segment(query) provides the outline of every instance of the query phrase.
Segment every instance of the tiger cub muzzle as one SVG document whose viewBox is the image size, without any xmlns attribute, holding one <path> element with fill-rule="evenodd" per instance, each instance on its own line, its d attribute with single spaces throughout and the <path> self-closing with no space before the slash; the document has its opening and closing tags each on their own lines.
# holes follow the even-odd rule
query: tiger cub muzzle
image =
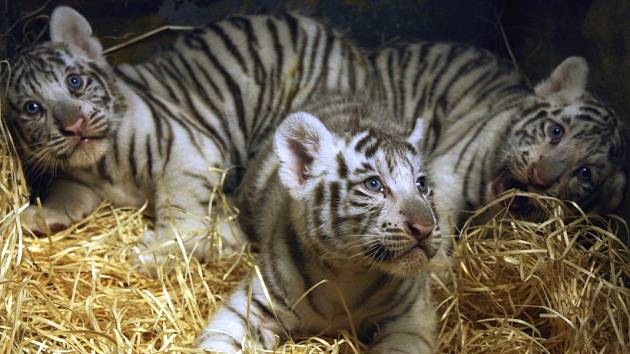
<svg viewBox="0 0 630 354">
<path fill-rule="evenodd" d="M 566 171 L 568 166 L 563 160 L 546 157 L 542 157 L 539 161 L 532 163 L 527 170 L 528 184 L 533 186 L 539 189 L 544 190 L 557 181 Z"/>
<path fill-rule="evenodd" d="M 404 233 L 409 238 L 412 243 L 411 248 L 405 252 L 417 250 L 422 251 L 427 258 L 432 258 L 437 250 L 431 244 L 433 233 L 435 226 L 435 219 L 430 205 L 422 198 L 409 199 L 404 202 L 400 212 L 404 219 Z"/>
<path fill-rule="evenodd" d="M 86 142 L 90 140 L 105 138 L 109 125 L 107 121 L 95 124 L 93 118 L 97 112 L 91 114 L 84 112 L 81 105 L 71 102 L 60 102 L 52 106 L 52 116 L 55 123 L 60 134 L 70 140 L 77 143 Z"/>
<path fill-rule="evenodd" d="M 51 122 L 54 127 L 50 127 L 50 135 L 56 143 L 57 149 L 52 149 L 56 154 L 58 159 L 63 160 L 71 166 L 82 166 L 90 163 L 107 148 L 106 138 L 110 128 L 109 120 L 103 119 L 97 110 L 93 110 L 89 112 L 85 109 L 85 105 L 79 102 L 67 101 L 58 101 L 56 102 L 50 102 L 50 108 Z"/>
<path fill-rule="evenodd" d="M 401 201 L 387 207 L 383 214 L 383 221 L 376 232 L 380 235 L 380 242 L 368 245 L 364 251 L 365 256 L 372 259 L 386 268 L 391 268 L 403 274 L 412 273 L 429 262 L 437 253 L 439 246 L 439 229 L 437 225 L 437 220 L 430 202 L 426 196 L 408 196 Z"/>
</svg>

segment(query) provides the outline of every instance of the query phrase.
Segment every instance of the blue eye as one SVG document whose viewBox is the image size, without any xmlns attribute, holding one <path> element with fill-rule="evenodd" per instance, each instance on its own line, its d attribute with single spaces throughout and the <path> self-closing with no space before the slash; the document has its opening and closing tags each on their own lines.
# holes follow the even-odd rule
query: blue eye
<svg viewBox="0 0 630 354">
<path fill-rule="evenodd" d="M 382 192 L 384 188 L 382 183 L 379 179 L 375 177 L 371 177 L 364 181 L 364 186 L 369 190 L 377 192 Z"/>
<path fill-rule="evenodd" d="M 592 174 L 591 170 L 588 167 L 584 166 L 578 169 L 576 174 L 579 180 L 586 183 L 591 183 L 592 181 Z"/>
<path fill-rule="evenodd" d="M 24 108 L 23 108 L 26 113 L 30 115 L 35 115 L 40 113 L 41 111 L 41 107 L 39 103 L 35 101 L 29 101 L 25 103 Z"/>
<path fill-rule="evenodd" d="M 80 89 L 83 85 L 83 80 L 77 75 L 69 75 L 67 79 L 67 83 L 68 87 L 72 90 L 76 90 Z"/>
<path fill-rule="evenodd" d="M 557 123 L 553 123 L 548 126 L 547 130 L 547 134 L 549 138 L 551 138 L 552 143 L 558 143 L 564 135 L 565 131 L 563 127 Z"/>
<path fill-rule="evenodd" d="M 424 176 L 420 176 L 416 181 L 416 186 L 418 190 L 421 194 L 423 194 L 427 193 L 428 189 L 428 187 Z"/>
</svg>

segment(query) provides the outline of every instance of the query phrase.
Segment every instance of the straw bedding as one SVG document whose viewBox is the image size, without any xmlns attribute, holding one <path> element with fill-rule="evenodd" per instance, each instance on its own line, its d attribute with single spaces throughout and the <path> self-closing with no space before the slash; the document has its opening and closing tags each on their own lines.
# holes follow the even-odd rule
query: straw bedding
<svg viewBox="0 0 630 354">
<path fill-rule="evenodd" d="M 119 209 L 104 205 L 78 225 L 49 237 L 36 238 L 21 230 L 19 213 L 27 204 L 26 186 L 6 131 L 3 126 L 0 149 L 0 231 L 2 238 L 0 261 L 0 352 L 152 353 L 158 352 L 187 353 L 198 352 L 190 347 L 207 318 L 244 274 L 252 269 L 252 257 L 246 250 L 233 254 L 216 253 L 206 265 L 176 254 L 166 266 L 170 271 L 153 278 L 132 267 L 130 260 L 134 245 L 146 224 L 139 210 Z M 466 225 L 454 251 L 456 263 L 452 276 L 453 284 L 447 286 L 434 277 L 435 301 L 439 318 L 439 341 L 441 351 L 456 353 L 506 352 L 523 353 L 626 353 L 630 351 L 630 290 L 623 285 L 630 279 L 629 250 L 617 237 L 628 226 L 620 219 L 587 218 L 576 207 L 538 196 L 530 196 L 547 213 L 547 220 L 538 224 L 515 220 L 504 214 L 481 226 Z M 277 350 L 288 353 L 355 353 L 364 348 L 346 333 L 337 338 L 297 338 Z M 496 203 L 509 202 L 509 194 Z M 217 234 L 210 228 L 209 238 Z"/>
<path fill-rule="evenodd" d="M 48 353 L 157 353 L 196 353 L 191 347 L 196 335 L 212 312 L 246 273 L 253 270 L 253 257 L 246 249 L 234 254 L 223 254 L 217 246 L 209 262 L 202 264 L 184 255 L 174 255 L 157 278 L 146 275 L 130 264 L 134 244 L 147 224 L 140 211 L 103 205 L 81 223 L 54 235 L 36 239 L 21 228 L 19 214 L 27 205 L 27 189 L 22 172 L 3 122 L 0 134 L 0 227 L 0 352 Z M 525 194 L 543 209 L 547 220 L 537 223 L 514 220 L 505 212 L 483 225 L 466 224 L 454 248 L 455 266 L 451 274 L 452 284 L 446 285 L 434 276 L 435 301 L 439 320 L 439 351 L 454 353 L 630 353 L 630 289 L 625 287 L 630 279 L 630 252 L 618 236 L 628 232 L 626 222 L 618 218 L 587 217 L 577 207 L 553 199 Z M 335 338 L 295 338 L 276 351 L 289 353 L 356 353 L 366 348 L 346 332 Z M 493 203 L 505 204 L 513 196 L 507 194 Z M 220 239 L 211 226 L 207 237 Z"/>
</svg>

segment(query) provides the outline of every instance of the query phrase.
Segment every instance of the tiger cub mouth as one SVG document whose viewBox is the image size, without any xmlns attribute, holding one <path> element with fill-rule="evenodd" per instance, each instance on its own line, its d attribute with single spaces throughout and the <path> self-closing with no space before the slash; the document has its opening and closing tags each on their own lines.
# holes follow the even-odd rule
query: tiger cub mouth
<svg viewBox="0 0 630 354">
<path fill-rule="evenodd" d="M 70 166 L 78 167 L 91 165 L 104 155 L 109 148 L 109 140 L 106 135 L 87 135 L 83 136 L 76 136 L 69 139 L 71 139 L 69 151 L 63 155 L 65 162 Z"/>
<path fill-rule="evenodd" d="M 72 153 L 85 149 L 90 149 L 93 145 L 101 142 L 104 138 L 103 136 L 91 135 L 87 135 L 83 136 L 79 135 L 72 138 L 74 145 L 74 149 L 73 147 Z"/>
<path fill-rule="evenodd" d="M 516 178 L 506 169 L 503 169 L 492 183 L 491 192 L 492 190 L 492 198 L 496 197 L 509 190 L 514 189 L 521 192 L 526 192 L 530 191 L 529 185 Z M 528 197 L 517 195 L 514 198 L 505 200 L 504 205 L 509 211 L 522 216 L 528 215 L 532 213 L 534 206 Z"/>
<path fill-rule="evenodd" d="M 492 183 L 492 188 L 493 196 L 495 197 L 503 193 L 508 190 L 515 189 L 526 192 L 528 191 L 528 185 L 513 177 L 508 170 L 504 169 L 499 174 Z"/>
</svg>

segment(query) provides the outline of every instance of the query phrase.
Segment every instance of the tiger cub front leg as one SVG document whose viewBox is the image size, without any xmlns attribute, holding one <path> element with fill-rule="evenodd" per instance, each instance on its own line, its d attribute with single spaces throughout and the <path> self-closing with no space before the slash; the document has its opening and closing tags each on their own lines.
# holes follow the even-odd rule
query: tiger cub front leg
<svg viewBox="0 0 630 354">
<path fill-rule="evenodd" d="M 216 310 L 208 324 L 197 337 L 197 348 L 216 353 L 242 353 L 244 348 L 260 350 L 271 350 L 276 347 L 284 333 L 290 332 L 299 322 L 296 316 L 287 309 L 285 309 L 279 304 L 274 303 L 274 307 L 270 306 L 264 293 L 259 279 L 253 275 L 243 281 L 233 294 L 229 298 L 226 303 Z M 275 311 L 284 323 L 280 324 L 273 312 Z"/>
<path fill-rule="evenodd" d="M 409 308 L 409 301 L 402 301 L 397 307 L 393 315 L 381 320 L 378 324 L 378 332 L 368 351 L 369 354 L 387 354 L 391 353 L 424 354 L 434 353 L 435 339 L 435 318 L 434 311 L 431 304 L 429 283 L 425 280 L 424 282 L 425 286 L 420 285 L 419 288 L 425 290 L 412 298 L 413 302 Z"/>
<path fill-rule="evenodd" d="M 42 208 L 36 205 L 30 205 L 21 215 L 21 219 L 25 226 L 38 235 L 59 231 L 68 227 L 72 224 L 79 221 L 97 208 L 103 199 L 90 187 L 77 181 L 61 178 L 54 181 L 48 192 L 48 196 L 42 204 Z"/>
<path fill-rule="evenodd" d="M 203 261 L 208 257 L 210 241 L 209 233 L 212 227 L 222 238 L 222 245 L 229 249 L 235 249 L 243 243 L 240 229 L 235 223 L 227 219 L 223 212 L 219 199 L 212 207 L 212 215 L 208 215 L 210 200 L 214 187 L 220 183 L 220 174 L 206 170 L 196 171 L 186 166 L 163 175 L 155 185 L 155 221 L 154 228 L 146 230 L 136 250 L 137 260 L 147 270 L 154 271 L 170 254 L 181 253 L 183 248 L 187 255 Z"/>
</svg>

